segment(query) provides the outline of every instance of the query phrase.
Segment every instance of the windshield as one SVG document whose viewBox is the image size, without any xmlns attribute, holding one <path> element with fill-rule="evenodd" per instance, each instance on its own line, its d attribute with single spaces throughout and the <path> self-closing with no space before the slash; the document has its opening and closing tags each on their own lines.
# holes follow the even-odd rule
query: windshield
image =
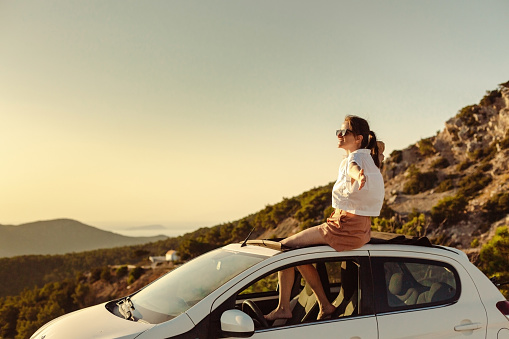
<svg viewBox="0 0 509 339">
<path fill-rule="evenodd" d="M 264 259 L 260 256 L 221 249 L 217 249 L 201 256 L 168 273 L 131 297 L 134 319 L 153 323 L 160 323 L 173 318 L 186 311 L 222 285 L 240 273 Z"/>
</svg>

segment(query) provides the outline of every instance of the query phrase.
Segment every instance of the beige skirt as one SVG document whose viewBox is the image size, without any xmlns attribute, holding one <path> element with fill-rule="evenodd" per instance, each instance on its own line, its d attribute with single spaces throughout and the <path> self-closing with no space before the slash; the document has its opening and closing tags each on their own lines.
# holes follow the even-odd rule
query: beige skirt
<svg viewBox="0 0 509 339">
<path fill-rule="evenodd" d="M 327 220 L 327 222 L 318 226 L 322 234 L 325 241 L 333 248 L 337 251 L 342 251 L 355 249 L 360 247 L 369 242 L 371 235 L 371 220 L 369 216 L 361 216 L 349 213 L 342 210 L 336 209 Z"/>
</svg>

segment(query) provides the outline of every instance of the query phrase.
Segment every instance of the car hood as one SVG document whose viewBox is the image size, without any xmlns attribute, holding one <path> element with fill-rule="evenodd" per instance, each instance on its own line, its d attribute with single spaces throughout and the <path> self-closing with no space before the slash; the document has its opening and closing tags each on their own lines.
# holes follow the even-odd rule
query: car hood
<svg viewBox="0 0 509 339">
<path fill-rule="evenodd" d="M 153 327 L 153 324 L 149 324 L 130 321 L 116 316 L 107 310 L 104 303 L 67 314 L 61 317 L 57 318 L 40 328 L 30 339 L 65 339 L 72 338 L 76 339 L 95 338 L 100 339 L 104 338 L 133 339 L 141 333 Z"/>
</svg>

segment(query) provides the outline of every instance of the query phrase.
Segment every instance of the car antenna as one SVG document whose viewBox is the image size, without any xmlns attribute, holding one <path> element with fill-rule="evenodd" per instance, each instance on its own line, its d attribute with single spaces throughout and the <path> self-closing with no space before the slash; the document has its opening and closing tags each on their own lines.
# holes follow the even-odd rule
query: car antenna
<svg viewBox="0 0 509 339">
<path fill-rule="evenodd" d="M 248 235 L 241 245 L 241 247 L 243 247 L 247 245 L 247 242 L 251 235 L 255 229 L 257 227 L 253 227 L 253 228 Z"/>
</svg>

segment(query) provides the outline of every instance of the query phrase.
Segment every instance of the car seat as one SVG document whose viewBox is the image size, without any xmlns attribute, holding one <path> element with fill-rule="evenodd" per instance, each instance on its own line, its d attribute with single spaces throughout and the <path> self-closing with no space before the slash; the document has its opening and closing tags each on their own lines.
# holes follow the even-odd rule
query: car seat
<svg viewBox="0 0 509 339">
<path fill-rule="evenodd" d="M 419 293 L 417 289 L 409 286 L 404 280 L 404 277 L 402 273 L 394 273 L 391 277 L 389 284 L 388 289 L 391 295 L 396 297 L 398 299 L 391 298 L 389 297 L 389 306 L 399 306 L 403 304 L 408 305 L 412 305 L 416 303 L 419 296 Z M 399 302 L 395 302 L 395 300 L 400 300 L 401 304 Z"/>
<path fill-rule="evenodd" d="M 435 302 L 449 299 L 453 297 L 455 293 L 455 289 L 451 286 L 445 283 L 436 282 L 432 284 L 429 290 L 424 292 L 420 294 L 417 300 L 418 304 Z"/>
<path fill-rule="evenodd" d="M 318 302 L 316 297 L 309 284 L 306 282 L 300 293 L 293 298 L 290 302 L 290 308 L 292 311 L 292 318 L 288 319 L 278 319 L 273 322 L 272 326 L 277 326 L 297 324 L 310 320 L 316 319 L 319 310 L 318 306 Z M 330 290 L 329 283 L 327 277 L 324 263 L 317 263 L 315 266 L 317 270 L 323 287 L 327 294 Z"/>
<path fill-rule="evenodd" d="M 334 318 L 352 315 L 358 312 L 358 298 L 359 294 L 358 275 L 358 266 L 352 261 L 346 261 L 341 264 L 340 274 L 341 278 L 341 287 L 338 295 L 332 303 L 337 308 L 330 317 Z"/>
</svg>

